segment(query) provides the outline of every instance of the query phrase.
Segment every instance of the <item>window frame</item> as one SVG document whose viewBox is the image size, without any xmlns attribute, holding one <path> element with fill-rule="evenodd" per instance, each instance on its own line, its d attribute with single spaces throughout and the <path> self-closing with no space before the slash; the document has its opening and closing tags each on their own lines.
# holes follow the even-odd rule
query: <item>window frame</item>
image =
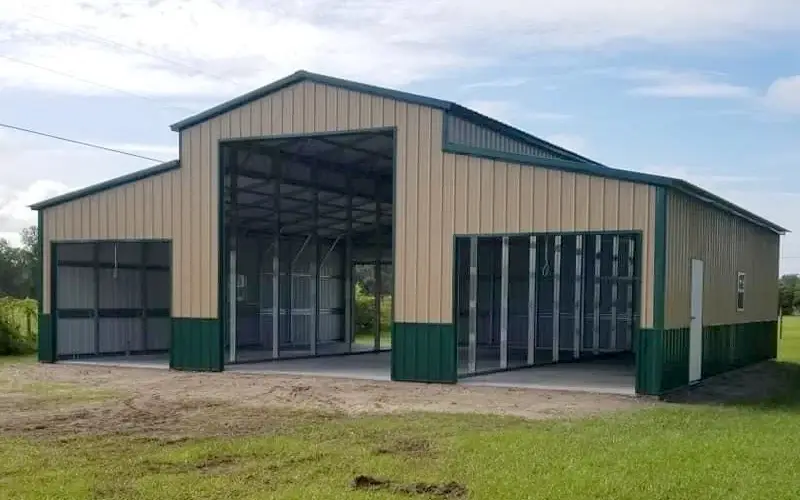
<svg viewBox="0 0 800 500">
<path fill-rule="evenodd" d="M 745 309 L 745 302 L 746 280 L 746 272 L 737 271 L 736 290 L 736 304 L 737 312 L 743 312 Z"/>
</svg>

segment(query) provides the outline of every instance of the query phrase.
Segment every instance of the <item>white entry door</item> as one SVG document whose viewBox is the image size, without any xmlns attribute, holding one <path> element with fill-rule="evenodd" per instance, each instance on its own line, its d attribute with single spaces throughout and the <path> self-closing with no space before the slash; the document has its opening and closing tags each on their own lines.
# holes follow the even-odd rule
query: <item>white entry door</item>
<svg viewBox="0 0 800 500">
<path fill-rule="evenodd" d="M 700 260 L 692 259 L 691 264 L 691 309 L 689 359 L 689 383 L 700 381 L 702 374 L 702 358 L 703 356 L 702 333 L 703 317 L 702 319 L 703 301 L 704 263 Z"/>
</svg>

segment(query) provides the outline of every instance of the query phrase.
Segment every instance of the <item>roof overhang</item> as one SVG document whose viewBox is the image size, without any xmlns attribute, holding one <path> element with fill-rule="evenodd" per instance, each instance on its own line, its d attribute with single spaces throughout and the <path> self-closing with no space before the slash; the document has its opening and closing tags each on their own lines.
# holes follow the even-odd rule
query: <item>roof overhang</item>
<svg viewBox="0 0 800 500">
<path fill-rule="evenodd" d="M 165 173 L 180 168 L 179 160 L 173 160 L 155 166 L 137 171 L 77 190 L 72 191 L 31 205 L 30 208 L 34 210 L 40 210 L 48 208 L 79 199 L 94 194 L 115 188 L 127 184 Z"/>
</svg>

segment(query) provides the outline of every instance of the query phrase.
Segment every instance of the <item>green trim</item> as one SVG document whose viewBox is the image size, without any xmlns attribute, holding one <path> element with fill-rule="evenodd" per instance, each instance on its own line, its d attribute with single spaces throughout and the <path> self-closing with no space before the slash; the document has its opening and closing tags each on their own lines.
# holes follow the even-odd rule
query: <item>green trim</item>
<svg viewBox="0 0 800 500">
<path fill-rule="evenodd" d="M 38 252 L 36 274 L 36 294 L 38 314 L 42 314 L 43 310 L 44 276 L 44 257 L 43 253 L 44 237 L 44 213 L 38 210 L 37 235 L 36 251 Z"/>
<path fill-rule="evenodd" d="M 53 318 L 50 314 L 44 314 L 40 313 L 38 316 L 38 361 L 42 362 L 51 363 L 56 362 L 56 345 L 55 332 Z"/>
<path fill-rule="evenodd" d="M 766 360 L 777 358 L 778 328 L 777 320 L 772 321 L 744 323 L 739 324 L 704 326 L 703 331 L 703 351 L 702 376 L 705 378 Z"/>
<path fill-rule="evenodd" d="M 392 326 L 391 379 L 397 381 L 447 383 L 457 383 L 457 354 L 455 331 L 454 324 L 410 323 L 401 323 L 395 322 Z"/>
<path fill-rule="evenodd" d="M 671 329 L 642 329 L 637 339 L 637 356 L 636 389 L 637 394 L 659 396 L 671 391 L 685 387 L 689 384 L 690 328 L 686 327 Z M 702 379 L 774 358 L 777 354 L 778 335 L 777 321 L 773 321 L 707 326 L 703 326 Z"/>
<path fill-rule="evenodd" d="M 654 249 L 654 270 L 653 293 L 653 328 L 658 329 L 663 329 L 665 325 L 666 276 L 667 262 L 666 252 L 667 240 L 667 196 L 666 189 L 660 187 L 656 189 L 655 212 Z"/>
<path fill-rule="evenodd" d="M 222 371 L 224 367 L 224 352 L 221 348 L 219 319 L 210 318 L 172 318 L 170 354 L 170 368 L 179 370 L 196 371 Z"/>
<path fill-rule="evenodd" d="M 45 200 L 30 206 L 31 210 L 40 210 L 58 205 L 115 188 L 178 169 L 180 165 L 178 160 L 174 160 L 137 171 L 96 184 Z"/>
</svg>

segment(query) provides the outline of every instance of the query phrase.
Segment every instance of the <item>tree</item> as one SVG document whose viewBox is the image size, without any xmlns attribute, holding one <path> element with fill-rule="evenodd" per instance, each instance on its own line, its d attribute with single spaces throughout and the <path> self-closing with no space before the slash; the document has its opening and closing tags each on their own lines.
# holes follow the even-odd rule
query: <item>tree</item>
<svg viewBox="0 0 800 500">
<path fill-rule="evenodd" d="M 779 303 L 782 314 L 786 315 L 790 315 L 800 308 L 800 277 L 796 274 L 782 275 L 779 281 Z"/>
<path fill-rule="evenodd" d="M 6 239 L 0 239 L 0 296 L 8 296 L 20 298 L 36 297 L 36 278 L 41 258 L 38 246 L 38 232 L 36 227 L 32 226 L 21 231 L 23 247 L 12 247 Z"/>
</svg>

